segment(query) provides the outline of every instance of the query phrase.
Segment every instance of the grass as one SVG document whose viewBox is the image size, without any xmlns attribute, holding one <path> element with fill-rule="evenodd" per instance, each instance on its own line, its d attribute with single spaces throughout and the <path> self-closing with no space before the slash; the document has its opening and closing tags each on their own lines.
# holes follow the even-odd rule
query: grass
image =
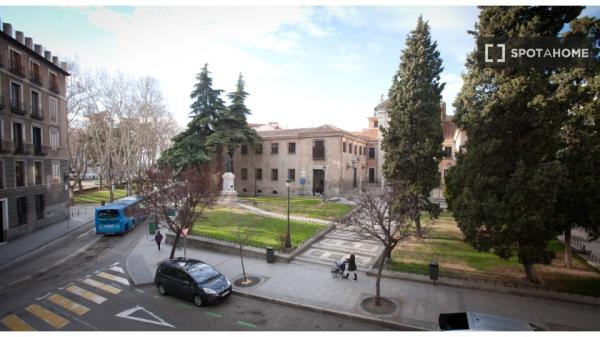
<svg viewBox="0 0 600 337">
<path fill-rule="evenodd" d="M 430 261 L 437 261 L 440 266 L 440 276 L 494 279 L 500 281 L 511 281 L 526 282 L 525 272 L 515 256 L 508 260 L 501 259 L 492 252 L 479 252 L 463 240 L 463 236 L 450 214 L 443 214 L 427 230 L 422 240 L 414 239 L 400 244 L 394 251 L 392 255 L 392 262 L 389 267 L 391 270 L 428 275 L 428 265 Z M 550 241 L 549 248 L 556 253 L 556 257 L 550 265 L 535 265 L 536 270 L 539 276 L 548 286 L 560 288 L 567 291 L 591 295 L 600 296 L 600 273 L 576 255 L 573 256 L 573 270 L 566 269 L 563 262 L 564 246 L 558 240 Z"/>
<path fill-rule="evenodd" d="M 255 234 L 248 240 L 247 245 L 263 248 L 272 247 L 276 249 L 280 248 L 281 244 L 279 236 L 285 233 L 287 226 L 287 221 L 285 220 L 260 216 L 246 211 L 235 208 L 216 207 L 205 211 L 202 219 L 195 223 L 192 232 L 194 234 L 232 242 L 236 242 L 236 228 L 238 223 L 244 226 L 246 225 L 255 227 Z M 294 221 L 290 221 L 292 246 L 296 247 L 303 241 L 313 236 L 325 226 L 318 224 Z"/>
<path fill-rule="evenodd" d="M 109 200 L 109 189 L 105 189 L 87 193 L 77 194 L 74 195 L 74 204 L 100 204 L 103 199 L 107 204 Z M 115 189 L 114 196 L 115 200 L 122 198 L 126 196 L 126 189 Z"/>
<path fill-rule="evenodd" d="M 342 216 L 351 211 L 352 207 L 353 206 L 331 202 L 326 202 L 323 204 L 321 199 L 312 197 L 299 197 L 295 196 L 290 198 L 290 215 L 329 220 L 333 220 Z M 250 201 L 254 206 L 264 210 L 283 214 L 287 214 L 287 197 L 239 197 L 243 200 Z"/>
</svg>

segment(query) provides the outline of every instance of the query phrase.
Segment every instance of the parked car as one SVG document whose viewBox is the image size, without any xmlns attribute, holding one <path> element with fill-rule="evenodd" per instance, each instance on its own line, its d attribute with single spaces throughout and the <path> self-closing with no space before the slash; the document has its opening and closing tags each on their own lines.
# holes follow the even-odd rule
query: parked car
<svg viewBox="0 0 600 337">
<path fill-rule="evenodd" d="M 533 324 L 508 317 L 484 313 L 472 312 L 459 312 L 455 313 L 443 313 L 439 315 L 439 330 L 443 331 L 454 330 L 468 330 L 491 331 L 542 331 L 543 329 Z"/>
<path fill-rule="evenodd" d="M 179 258 L 166 260 L 160 263 L 157 268 L 154 282 L 158 289 L 160 295 L 165 295 L 170 294 L 187 299 L 192 300 L 194 304 L 198 306 L 223 300 L 231 294 L 232 290 L 231 282 L 215 268 L 200 260 Z"/>
</svg>

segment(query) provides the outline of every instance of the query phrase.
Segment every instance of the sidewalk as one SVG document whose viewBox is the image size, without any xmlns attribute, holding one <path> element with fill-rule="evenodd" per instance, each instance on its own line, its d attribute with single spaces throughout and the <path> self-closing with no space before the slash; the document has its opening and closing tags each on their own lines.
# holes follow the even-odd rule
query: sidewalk
<svg viewBox="0 0 600 337">
<path fill-rule="evenodd" d="M 241 208 L 243 208 L 255 214 L 263 216 L 268 217 L 283 219 L 287 219 L 287 215 L 283 215 L 278 213 L 268 211 L 252 206 L 239 202 L 238 201 L 235 205 Z M 296 221 L 306 222 L 313 223 L 317 223 L 327 225 L 333 224 L 334 222 L 326 220 L 312 218 L 290 215 L 290 219 Z"/>
<path fill-rule="evenodd" d="M 453 286 L 426 284 L 421 282 L 383 277 L 381 281 L 382 296 L 393 300 L 397 306 L 397 310 L 389 315 L 374 315 L 363 310 L 360 304 L 363 299 L 373 295 L 375 290 L 375 277 L 369 276 L 362 272 L 358 276 L 358 281 L 339 279 L 332 279 L 329 267 L 295 260 L 291 263 L 280 263 L 268 264 L 263 259 L 244 258 L 247 274 L 260 277 L 262 281 L 257 285 L 247 288 L 234 287 L 236 294 L 255 297 L 274 302 L 303 307 L 322 312 L 336 313 L 358 319 L 369 319 L 375 322 L 390 322 L 386 326 L 401 328 L 415 328 L 436 330 L 439 312 L 472 311 L 493 313 L 531 322 L 550 329 L 569 330 L 600 330 L 600 302 L 596 304 L 571 303 L 558 300 L 535 298 L 491 291 L 468 289 Z M 172 246 L 166 244 L 159 252 L 152 237 L 144 236 L 128 256 L 126 264 L 127 271 L 136 285 L 152 283 L 157 264 L 168 257 Z M 225 254 L 207 250 L 187 248 L 187 257 L 200 259 L 216 267 L 227 277 L 232 280 L 241 276 L 240 256 Z M 183 257 L 183 249 L 177 249 L 175 257 Z"/>
<path fill-rule="evenodd" d="M 0 246 L 0 268 L 4 267 L 26 254 L 39 248 L 92 221 L 94 216 L 94 210 L 96 206 L 83 205 L 81 206 L 71 206 L 71 213 L 74 215 L 68 220 L 50 225 L 42 229 L 9 242 Z"/>
</svg>

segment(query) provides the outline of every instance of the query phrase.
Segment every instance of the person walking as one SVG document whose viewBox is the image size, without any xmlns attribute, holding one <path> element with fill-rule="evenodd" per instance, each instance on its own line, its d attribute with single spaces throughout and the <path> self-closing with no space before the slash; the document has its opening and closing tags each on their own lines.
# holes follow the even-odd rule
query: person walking
<svg viewBox="0 0 600 337">
<path fill-rule="evenodd" d="M 356 269 L 357 269 L 355 260 L 355 256 L 354 254 L 350 254 L 350 256 L 346 261 L 348 264 L 348 273 L 343 277 L 347 279 L 349 276 L 351 271 L 352 272 L 354 273 L 354 280 L 357 280 L 357 276 Z"/>
<path fill-rule="evenodd" d="M 160 250 L 160 245 L 163 238 L 163 236 L 159 230 L 158 229 L 155 235 L 155 240 L 157 244 L 158 248 L 159 252 Z"/>
</svg>

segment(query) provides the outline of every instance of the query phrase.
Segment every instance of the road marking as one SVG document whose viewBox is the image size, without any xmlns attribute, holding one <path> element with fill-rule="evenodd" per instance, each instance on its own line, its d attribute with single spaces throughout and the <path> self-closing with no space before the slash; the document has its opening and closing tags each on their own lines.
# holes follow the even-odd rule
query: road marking
<svg viewBox="0 0 600 337">
<path fill-rule="evenodd" d="M 100 304 L 107 300 L 107 299 L 90 291 L 88 291 L 77 286 L 73 285 L 69 287 L 66 290 L 72 293 L 84 298 L 97 304 Z"/>
<path fill-rule="evenodd" d="M 121 289 L 102 283 L 89 278 L 88 278 L 83 281 L 83 283 L 84 283 L 100 289 L 107 292 L 114 294 L 119 294 L 121 291 Z"/>
<path fill-rule="evenodd" d="M 124 270 L 121 267 L 113 266 L 110 269 L 110 270 L 118 272 L 124 274 Z"/>
<path fill-rule="evenodd" d="M 120 283 L 127 286 L 131 286 L 130 285 L 129 281 L 125 278 L 117 276 L 103 272 L 101 272 L 97 274 L 97 276 L 113 281 Z"/>
<path fill-rule="evenodd" d="M 177 306 L 180 307 L 187 308 L 189 309 L 194 308 L 190 305 L 185 303 L 177 303 Z"/>
<path fill-rule="evenodd" d="M 111 265 L 111 266 L 115 266 L 121 264 L 118 262 L 116 262 Z"/>
<path fill-rule="evenodd" d="M 153 297 L 160 300 L 164 300 L 164 298 L 163 297 L 158 295 L 154 295 Z"/>
<path fill-rule="evenodd" d="M 60 329 L 70 322 L 61 316 L 58 315 L 53 312 L 48 310 L 41 306 L 36 304 L 32 304 L 25 309 L 39 318 L 55 328 Z"/>
<path fill-rule="evenodd" d="M 57 294 L 54 294 L 50 296 L 49 295 L 48 300 L 66 309 L 79 315 L 83 315 L 89 311 L 90 309 L 61 295 Z"/>
<path fill-rule="evenodd" d="M 42 300 L 52 294 L 52 292 L 48 292 L 47 294 L 42 296 L 38 298 L 35 299 L 39 301 Z"/>
<path fill-rule="evenodd" d="M 16 280 L 9 284 L 9 286 L 12 286 L 30 279 L 33 277 L 31 276 L 27 276 Z"/>
<path fill-rule="evenodd" d="M 213 317 L 222 318 L 223 316 L 219 314 L 213 312 L 207 311 L 206 314 Z"/>
<path fill-rule="evenodd" d="M 153 324 L 175 328 L 175 327 L 153 313 L 142 307 L 138 305 L 138 306 L 124 311 L 116 315 L 116 317 L 119 317 L 139 321 L 147 323 Z M 155 320 L 148 319 L 132 316 L 130 315 L 138 311 L 142 311 L 154 318 Z"/>
<path fill-rule="evenodd" d="M 69 283 L 68 284 L 64 286 L 59 288 L 61 290 L 62 290 L 74 284 L 71 282 Z"/>
<path fill-rule="evenodd" d="M 237 321 L 238 324 L 244 326 L 252 328 L 257 328 L 257 326 L 253 324 L 243 321 Z"/>
<path fill-rule="evenodd" d="M 134 290 L 140 293 L 145 293 L 144 290 L 138 289 L 137 288 Z"/>
<path fill-rule="evenodd" d="M 51 267 L 55 267 L 63 263 L 76 255 L 77 255 L 84 251 L 99 240 L 100 240 L 101 237 L 97 237 L 97 238 L 93 240 L 84 246 L 75 251 L 62 259 L 52 264 Z"/>
<path fill-rule="evenodd" d="M 15 331 L 36 331 L 36 330 L 24 321 L 17 316 L 13 314 L 10 315 L 5 317 L 1 320 L 3 324 L 7 326 L 10 330 Z"/>
</svg>

